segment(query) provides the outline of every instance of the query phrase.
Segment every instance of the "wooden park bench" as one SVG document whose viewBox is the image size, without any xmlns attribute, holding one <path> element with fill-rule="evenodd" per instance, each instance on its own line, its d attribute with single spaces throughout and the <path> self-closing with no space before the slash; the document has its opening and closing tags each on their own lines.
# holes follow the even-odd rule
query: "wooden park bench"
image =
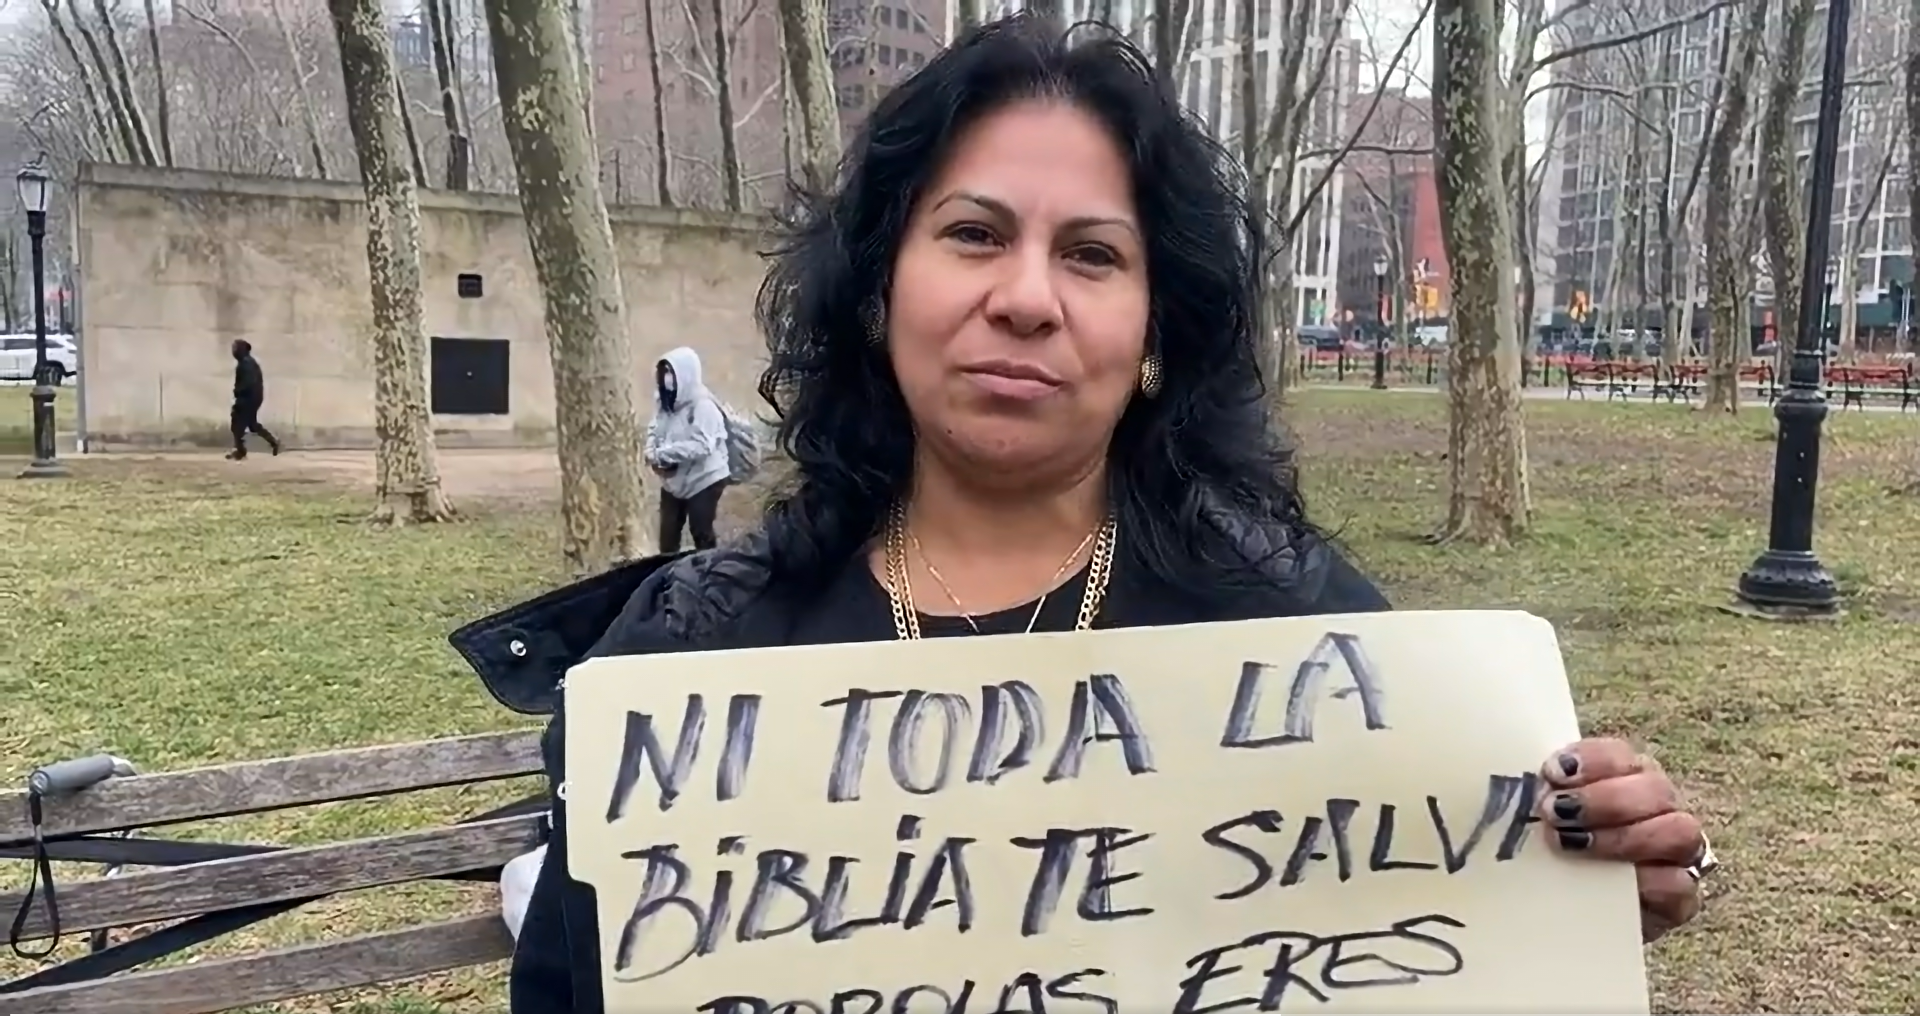
<svg viewBox="0 0 1922 1016">
<path fill-rule="evenodd" d="M 439 828 L 400 831 L 356 841 L 294 846 L 160 838 L 147 831 L 182 823 L 509 780 L 540 772 L 538 731 L 517 731 L 348 750 L 150 775 L 131 775 L 131 766 L 105 755 L 35 769 L 27 790 L 0 793 L 0 857 L 31 865 L 29 889 L 0 894 L 0 915 L 15 955 L 50 958 L 37 970 L 0 984 L 0 1013 L 213 1012 L 390 982 L 504 959 L 513 944 L 493 896 L 485 913 L 249 954 L 204 956 L 189 964 L 147 965 L 337 894 L 436 879 L 491 884 L 504 863 L 535 848 L 545 837 L 545 797 L 531 796 Z M 60 939 L 85 940 L 91 932 L 91 950 L 53 952 Z M 75 862 L 111 869 L 99 877 L 73 877 Z"/>
<path fill-rule="evenodd" d="M 1869 400 L 1879 398 L 1897 402 L 1899 410 L 1905 412 L 1917 403 L 1917 378 L 1915 365 L 1837 365 L 1827 369 L 1825 379 L 1832 392 L 1838 390 L 1843 409 L 1851 406 L 1863 410 Z"/>
<path fill-rule="evenodd" d="M 1585 399 L 1588 390 L 1601 389 L 1607 399 L 1621 398 L 1625 401 L 1633 395 L 1646 394 L 1653 400 L 1665 392 L 1660 380 L 1659 364 L 1571 360 L 1566 368 L 1567 388 L 1565 397 L 1579 395 Z"/>
</svg>

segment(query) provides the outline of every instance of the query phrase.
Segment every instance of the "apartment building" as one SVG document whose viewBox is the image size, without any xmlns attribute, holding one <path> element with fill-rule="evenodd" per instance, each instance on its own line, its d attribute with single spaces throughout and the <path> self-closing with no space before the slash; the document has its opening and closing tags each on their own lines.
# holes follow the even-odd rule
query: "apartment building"
<svg viewBox="0 0 1922 1016">
<path fill-rule="evenodd" d="M 1347 116 L 1351 124 L 1366 121 L 1356 142 L 1359 149 L 1343 160 L 1344 185 L 1337 281 L 1338 302 L 1344 320 L 1366 321 L 1378 319 L 1375 265 L 1383 262 L 1390 276 L 1383 281 L 1393 316 L 1398 308 L 1409 320 L 1447 317 L 1449 310 L 1449 270 L 1441 227 L 1433 159 L 1426 151 L 1433 143 L 1431 102 L 1428 97 L 1390 89 L 1378 98 L 1372 93 L 1354 96 Z"/>
<path fill-rule="evenodd" d="M 764 0 L 596 0 L 592 10 L 591 61 L 593 67 L 595 116 L 605 185 L 616 202 L 654 203 L 662 198 L 658 181 L 662 136 L 668 156 L 668 199 L 678 204 L 727 207 L 723 142 L 730 140 L 740 169 L 741 207 L 752 211 L 780 202 L 793 162 L 787 127 L 786 77 L 776 5 Z M 943 43 L 946 0 L 827 0 L 830 50 L 844 130 L 852 131 L 886 90 L 931 57 Z M 720 108 L 724 93 L 731 110 L 732 139 L 724 138 Z"/>
<path fill-rule="evenodd" d="M 1554 66 L 1552 79 L 1572 86 L 1553 91 L 1538 241 L 1538 299 L 1564 312 L 1576 306 L 1615 311 L 1631 322 L 1638 306 L 1654 321 L 1663 289 L 1659 248 L 1659 216 L 1665 179 L 1671 195 L 1687 188 L 1714 98 L 1729 8 L 1647 41 L 1637 50 L 1600 49 Z M 1850 35 L 1850 81 L 1837 159 L 1830 248 L 1839 252 L 1845 230 L 1860 218 L 1862 243 L 1856 262 L 1854 294 L 1867 325 L 1877 324 L 1874 309 L 1890 282 L 1914 278 L 1914 239 L 1908 235 L 1906 188 L 1900 155 L 1884 170 L 1902 107 L 1895 83 L 1873 84 L 1893 66 L 1902 0 L 1865 0 L 1857 4 Z M 1641 23 L 1687 12 L 1688 0 L 1616 0 L 1614 6 L 1593 5 L 1566 18 L 1567 45 L 1613 36 L 1626 15 Z M 1793 121 L 1797 158 L 1805 183 L 1813 146 L 1825 6 L 1818 7 L 1803 90 Z M 1755 321 L 1772 320 L 1767 273 L 1758 271 Z M 1702 199 L 1699 187 L 1689 210 L 1691 250 L 1699 246 Z M 1619 98 L 1623 93 L 1672 96 L 1631 109 Z M 1705 297 L 1699 269 L 1689 275 L 1697 302 Z M 1662 135 L 1671 130 L 1677 142 L 1670 151 Z M 1655 132 L 1642 122 L 1652 117 L 1664 130 Z"/>
<path fill-rule="evenodd" d="M 1184 105 L 1199 115 L 1216 137 L 1233 147 L 1242 135 L 1241 106 L 1236 93 L 1240 77 L 1241 0 L 1192 0 L 1195 41 L 1180 80 Z M 1311 202 L 1296 238 L 1294 260 L 1300 324 L 1319 324 L 1337 321 L 1340 310 L 1336 296 L 1345 182 L 1338 172 Z M 1310 111 L 1303 149 L 1311 153 L 1338 145 L 1356 85 L 1358 47 L 1346 36 L 1336 40 L 1327 78 Z M 1254 11 L 1259 109 L 1265 119 L 1279 91 L 1281 56 L 1285 46 L 1284 5 L 1270 0 L 1255 0 Z M 1070 21 L 1102 20 L 1146 46 L 1154 0 L 1065 0 L 1064 13 Z M 1327 157 L 1310 154 L 1296 165 L 1298 203 L 1326 167 Z M 1310 25 L 1316 39 L 1333 28 L 1339 3 L 1320 0 Z M 1023 6 L 1016 0 L 987 5 L 990 17 L 1008 13 Z M 1296 207 L 1270 211 L 1284 221 L 1294 216 Z M 1318 52 L 1317 44 L 1310 42 L 1310 54 Z"/>
</svg>

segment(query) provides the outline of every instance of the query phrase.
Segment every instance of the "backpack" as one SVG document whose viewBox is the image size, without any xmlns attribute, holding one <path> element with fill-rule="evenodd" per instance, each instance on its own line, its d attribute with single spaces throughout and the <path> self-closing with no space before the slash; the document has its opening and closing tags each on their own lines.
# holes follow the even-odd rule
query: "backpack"
<svg viewBox="0 0 1922 1016">
<path fill-rule="evenodd" d="M 738 484 L 751 480 L 758 472 L 762 456 L 761 439 L 756 422 L 740 414 L 725 404 L 720 404 L 725 423 L 729 482 Z"/>
</svg>

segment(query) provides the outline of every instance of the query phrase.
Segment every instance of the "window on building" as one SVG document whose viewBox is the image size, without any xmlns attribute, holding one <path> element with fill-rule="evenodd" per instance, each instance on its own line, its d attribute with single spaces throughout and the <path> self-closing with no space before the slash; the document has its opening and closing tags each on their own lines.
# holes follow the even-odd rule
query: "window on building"
<svg viewBox="0 0 1922 1016">
<path fill-rule="evenodd" d="M 621 23 L 621 33 L 629 35 L 635 34 L 640 30 L 641 20 L 638 14 L 631 13 L 623 16 Z"/>
<path fill-rule="evenodd" d="M 637 63 L 637 55 L 632 49 L 622 52 L 620 59 L 621 70 L 625 72 L 635 70 Z"/>
</svg>

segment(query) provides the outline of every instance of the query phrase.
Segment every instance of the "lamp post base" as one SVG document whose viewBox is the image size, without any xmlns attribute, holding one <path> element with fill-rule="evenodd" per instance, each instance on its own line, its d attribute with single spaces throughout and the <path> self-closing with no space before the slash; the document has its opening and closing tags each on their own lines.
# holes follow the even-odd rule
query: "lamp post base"
<svg viewBox="0 0 1922 1016">
<path fill-rule="evenodd" d="M 49 479 L 62 478 L 69 475 L 67 468 L 58 460 L 56 446 L 56 428 L 54 406 L 56 395 L 54 387 L 45 381 L 43 371 L 39 368 L 35 371 L 44 378 L 36 384 L 31 394 L 33 409 L 33 460 L 19 475 L 22 479 Z"/>
<path fill-rule="evenodd" d="M 58 460 L 47 460 L 35 459 L 17 475 L 21 479 L 55 479 L 68 477 L 70 473 L 67 467 Z"/>
<path fill-rule="evenodd" d="M 1801 620 L 1836 615 L 1840 610 L 1839 594 L 1833 577 L 1812 551 L 1787 551 L 1771 549 L 1763 552 L 1740 577 L 1737 584 L 1737 597 L 1745 613 L 1785 620 Z"/>
</svg>

